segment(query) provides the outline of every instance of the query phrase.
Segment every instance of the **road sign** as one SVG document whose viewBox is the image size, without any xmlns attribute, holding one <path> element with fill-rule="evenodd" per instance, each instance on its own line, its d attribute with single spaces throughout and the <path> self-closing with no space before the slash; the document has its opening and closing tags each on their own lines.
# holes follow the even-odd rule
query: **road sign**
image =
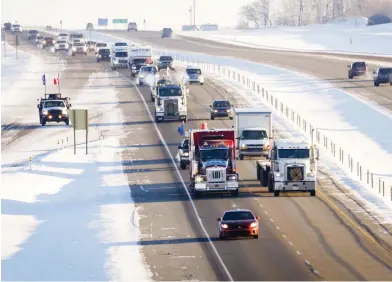
<svg viewBox="0 0 392 282">
<path fill-rule="evenodd" d="M 100 18 L 98 20 L 98 26 L 108 26 L 108 19 Z"/>
<path fill-rule="evenodd" d="M 128 23 L 128 19 L 113 19 L 112 22 L 114 24 L 126 24 Z"/>
</svg>

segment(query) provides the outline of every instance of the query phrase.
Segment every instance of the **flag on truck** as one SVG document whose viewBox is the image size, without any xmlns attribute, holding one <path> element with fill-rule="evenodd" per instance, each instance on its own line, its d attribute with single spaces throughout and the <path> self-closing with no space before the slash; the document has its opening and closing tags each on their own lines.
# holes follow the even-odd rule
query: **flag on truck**
<svg viewBox="0 0 392 282">
<path fill-rule="evenodd" d="M 184 123 L 180 123 L 182 124 L 178 127 L 178 130 L 177 130 L 180 135 L 180 136 L 184 136 L 185 132 L 184 131 Z"/>
</svg>

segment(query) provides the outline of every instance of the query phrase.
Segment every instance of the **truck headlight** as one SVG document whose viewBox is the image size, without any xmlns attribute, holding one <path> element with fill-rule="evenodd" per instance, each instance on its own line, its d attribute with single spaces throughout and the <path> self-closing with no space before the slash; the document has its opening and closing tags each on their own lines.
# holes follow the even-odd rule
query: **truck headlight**
<svg viewBox="0 0 392 282">
<path fill-rule="evenodd" d="M 229 176 L 229 180 L 234 180 L 232 181 L 237 180 L 237 176 L 233 175 L 234 176 Z"/>
<path fill-rule="evenodd" d="M 43 111 L 42 115 L 43 114 L 44 115 L 48 115 L 48 111 Z"/>
<path fill-rule="evenodd" d="M 219 111 L 215 110 L 214 110 L 215 113 Z"/>
<path fill-rule="evenodd" d="M 315 174 L 312 172 L 311 172 L 306 175 L 309 177 L 315 177 Z"/>
<path fill-rule="evenodd" d="M 196 176 L 195 178 L 195 182 L 198 183 L 203 182 L 203 177 L 201 176 Z"/>
<path fill-rule="evenodd" d="M 132 66 L 132 69 L 135 70 L 136 68 L 136 66 Z"/>
<path fill-rule="evenodd" d="M 242 144 L 241 147 L 241 149 L 246 150 L 247 149 L 247 145 L 246 144 Z"/>
<path fill-rule="evenodd" d="M 76 47 L 73 47 L 72 50 L 75 51 L 76 51 Z"/>
<path fill-rule="evenodd" d="M 278 178 L 282 177 L 281 173 L 277 172 L 274 172 L 274 176 Z"/>
<path fill-rule="evenodd" d="M 45 39 L 44 41 L 42 41 L 43 44 L 47 44 L 46 43 Z"/>
</svg>

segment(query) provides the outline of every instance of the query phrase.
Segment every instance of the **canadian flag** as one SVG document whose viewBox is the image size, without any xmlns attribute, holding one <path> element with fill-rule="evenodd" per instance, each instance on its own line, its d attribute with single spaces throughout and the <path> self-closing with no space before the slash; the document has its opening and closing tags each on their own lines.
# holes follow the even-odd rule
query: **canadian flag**
<svg viewBox="0 0 392 282">
<path fill-rule="evenodd" d="M 55 77 L 53 81 L 54 83 L 54 85 L 58 85 L 59 83 L 59 76 L 57 77 Z"/>
</svg>

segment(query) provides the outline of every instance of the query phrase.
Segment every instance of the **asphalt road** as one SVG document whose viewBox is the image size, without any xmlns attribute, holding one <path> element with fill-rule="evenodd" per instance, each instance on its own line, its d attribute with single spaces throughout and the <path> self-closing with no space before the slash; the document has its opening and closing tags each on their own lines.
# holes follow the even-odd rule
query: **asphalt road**
<svg viewBox="0 0 392 282">
<path fill-rule="evenodd" d="M 277 66 L 286 68 L 304 73 L 321 78 L 350 93 L 373 101 L 384 107 L 392 110 L 392 86 L 387 84 L 374 87 L 372 78 L 356 78 L 352 80 L 348 79 L 348 71 L 347 64 L 353 61 L 360 60 L 370 61 L 376 59 L 371 57 L 349 56 L 338 55 L 328 56 L 320 54 L 314 54 L 294 52 L 256 49 L 220 43 L 196 38 L 177 36 L 173 39 L 167 38 L 162 39 L 159 32 L 153 32 L 141 31 L 137 32 L 115 31 L 107 31 L 103 33 L 119 36 L 158 47 L 182 51 L 197 52 L 219 56 L 228 56 Z M 392 64 L 392 59 L 388 58 L 376 58 L 388 64 Z M 369 72 L 370 74 L 378 67 L 369 62 Z"/>
<path fill-rule="evenodd" d="M 92 56 L 65 57 L 70 70 L 63 74 L 69 76 L 62 85 L 65 92 L 76 95 L 79 89 L 86 85 L 89 73 L 110 71 L 118 83 L 106 87 L 114 87 L 118 90 L 119 106 L 123 111 L 126 133 L 122 141 L 123 151 L 123 172 L 128 175 L 130 192 L 133 201 L 137 203 L 140 216 L 141 241 L 136 243 L 142 245 L 145 258 L 155 280 L 227 280 L 225 266 L 235 280 L 390 280 L 392 271 L 392 258 L 389 252 L 379 245 L 372 236 L 328 196 L 325 192 L 334 188 L 328 180 L 321 181 L 317 197 L 311 197 L 307 195 L 290 195 L 275 198 L 263 188 L 258 187 L 255 181 L 255 163 L 251 160 L 239 161 L 239 171 L 242 181 L 241 186 L 243 193 L 237 198 L 226 196 L 212 196 L 192 200 L 201 220 L 225 267 L 219 261 L 200 225 L 192 205 L 181 182 L 188 180 L 188 171 L 181 171 L 179 176 L 145 108 L 143 97 L 152 113 L 153 109 L 148 87 L 136 87 L 130 78 L 128 70 L 109 71 L 107 63 L 96 63 Z M 225 210 L 235 207 L 252 209 L 260 218 L 260 236 L 258 240 L 251 239 L 224 241 L 217 240 L 217 219 Z M 200 122 L 209 118 L 208 106 L 214 99 L 229 98 L 238 106 L 239 101 L 229 93 L 217 82 L 208 80 L 204 86 L 192 86 L 188 105 L 189 119 L 185 128 L 197 128 Z M 175 122 L 158 123 L 158 128 L 169 148 L 171 156 L 175 157 L 180 139 L 177 130 L 179 123 Z M 232 122 L 228 120 L 207 121 L 209 126 L 217 128 L 231 127 Z"/>
</svg>

